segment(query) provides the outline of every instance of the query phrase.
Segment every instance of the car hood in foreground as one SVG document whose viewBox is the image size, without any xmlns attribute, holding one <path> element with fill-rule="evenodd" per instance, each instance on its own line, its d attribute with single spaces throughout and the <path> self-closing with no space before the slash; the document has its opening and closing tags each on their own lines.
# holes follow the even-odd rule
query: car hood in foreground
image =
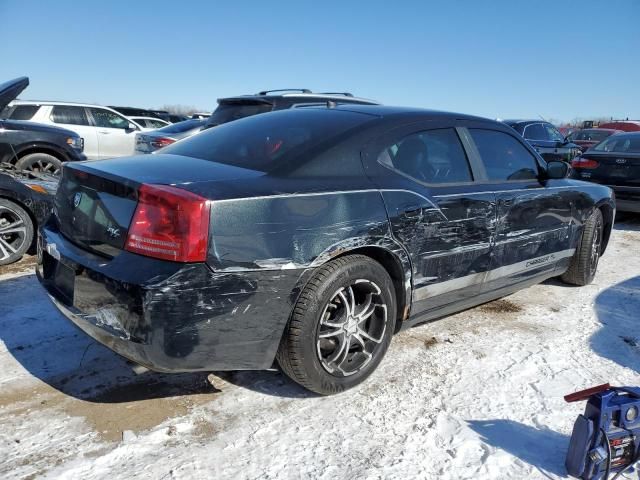
<svg viewBox="0 0 640 480">
<path fill-rule="evenodd" d="M 20 77 L 0 84 L 0 111 L 4 110 L 11 101 L 15 100 L 18 95 L 29 85 L 29 81 L 28 77 Z"/>
</svg>

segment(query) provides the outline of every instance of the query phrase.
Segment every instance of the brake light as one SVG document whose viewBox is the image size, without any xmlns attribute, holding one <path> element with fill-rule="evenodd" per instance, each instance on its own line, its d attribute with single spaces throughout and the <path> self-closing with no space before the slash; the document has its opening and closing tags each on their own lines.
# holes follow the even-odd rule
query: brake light
<svg viewBox="0 0 640 480">
<path fill-rule="evenodd" d="M 160 137 L 162 138 L 156 138 L 152 140 L 152 145 L 156 148 L 161 148 L 169 145 L 173 143 L 175 143 L 176 140 L 170 138 L 164 137 Z"/>
<path fill-rule="evenodd" d="M 143 184 L 138 190 L 138 202 L 128 234 L 125 250 L 151 257 L 180 262 L 201 262 L 206 260 L 207 252 L 210 207 L 207 199 L 187 191 L 172 186 Z"/>
<path fill-rule="evenodd" d="M 598 161 L 581 157 L 578 157 L 572 160 L 571 164 L 573 168 L 592 169 L 596 169 L 599 165 Z"/>
</svg>

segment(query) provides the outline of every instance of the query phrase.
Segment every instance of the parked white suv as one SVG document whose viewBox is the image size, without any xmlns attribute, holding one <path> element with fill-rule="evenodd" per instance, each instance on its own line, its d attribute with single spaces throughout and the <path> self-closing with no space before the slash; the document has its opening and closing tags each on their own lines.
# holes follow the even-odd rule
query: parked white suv
<svg viewBox="0 0 640 480">
<path fill-rule="evenodd" d="M 140 125 L 110 108 L 98 105 L 59 102 L 33 101 L 14 101 L 8 107 L 7 117 L 60 126 L 75 132 L 84 139 L 84 152 L 88 159 L 95 160 L 130 155 L 134 154 L 135 140 L 135 133 L 144 130 Z"/>
</svg>

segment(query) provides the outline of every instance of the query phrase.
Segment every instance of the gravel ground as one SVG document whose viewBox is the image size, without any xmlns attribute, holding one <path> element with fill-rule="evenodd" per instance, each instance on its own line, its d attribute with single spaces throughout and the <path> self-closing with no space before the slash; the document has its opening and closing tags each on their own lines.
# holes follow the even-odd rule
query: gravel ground
<svg viewBox="0 0 640 480">
<path fill-rule="evenodd" d="M 602 383 L 637 385 L 640 368 L 640 217 L 631 217 L 618 223 L 594 284 L 579 289 L 552 280 L 505 298 L 396 335 L 384 362 L 367 383 L 345 394 L 326 398 L 313 396 L 275 371 L 176 375 L 164 375 L 141 371 L 74 329 L 49 303 L 32 273 L 32 258 L 0 271 L 0 478 L 165 479 L 226 478 L 360 478 L 507 479 L 564 478 L 564 458 L 573 422 L 585 405 L 563 403 L 563 394 Z"/>
</svg>

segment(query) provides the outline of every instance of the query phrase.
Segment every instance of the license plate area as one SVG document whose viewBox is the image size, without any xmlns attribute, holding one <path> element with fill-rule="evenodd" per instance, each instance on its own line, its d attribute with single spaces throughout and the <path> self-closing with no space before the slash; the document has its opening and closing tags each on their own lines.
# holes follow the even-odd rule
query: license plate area
<svg viewBox="0 0 640 480">
<path fill-rule="evenodd" d="M 75 281 L 76 273 L 74 269 L 57 260 L 45 251 L 43 254 L 43 261 L 44 277 L 49 280 L 57 293 L 56 297 L 67 306 L 73 306 L 74 299 Z"/>
</svg>

